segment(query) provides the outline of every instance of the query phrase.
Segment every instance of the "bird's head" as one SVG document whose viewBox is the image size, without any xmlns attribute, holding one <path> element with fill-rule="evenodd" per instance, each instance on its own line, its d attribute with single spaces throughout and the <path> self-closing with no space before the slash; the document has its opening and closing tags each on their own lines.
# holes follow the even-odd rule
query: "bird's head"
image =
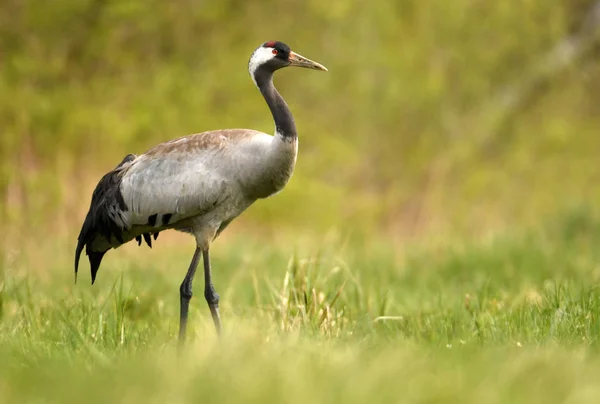
<svg viewBox="0 0 600 404">
<path fill-rule="evenodd" d="M 302 56 L 292 51 L 288 45 L 278 41 L 269 41 L 264 43 L 255 50 L 251 56 L 249 62 L 249 73 L 254 78 L 258 68 L 271 73 L 284 67 L 292 66 L 308 68 L 318 70 L 327 71 L 327 68 L 320 64 Z"/>
</svg>

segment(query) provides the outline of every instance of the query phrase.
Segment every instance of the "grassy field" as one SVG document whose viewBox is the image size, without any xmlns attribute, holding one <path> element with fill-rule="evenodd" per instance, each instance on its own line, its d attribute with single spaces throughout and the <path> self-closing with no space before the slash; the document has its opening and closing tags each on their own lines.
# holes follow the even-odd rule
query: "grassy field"
<svg viewBox="0 0 600 404">
<path fill-rule="evenodd" d="M 95 286 L 90 286 L 87 264 L 73 285 L 71 242 L 56 240 L 4 252 L 0 290 L 0 402 L 50 402 L 315 402 L 596 403 L 600 390 L 595 376 L 600 370 L 599 334 L 600 297 L 596 289 L 600 275 L 600 221 L 587 209 L 575 209 L 548 220 L 544 226 L 477 240 L 443 242 L 416 240 L 398 249 L 381 241 L 346 239 L 333 233 L 311 240 L 285 238 L 268 244 L 238 233 L 217 241 L 213 249 L 216 287 L 221 294 L 225 336 L 217 341 L 202 293 L 202 281 L 195 283 L 189 343 L 182 355 L 177 355 L 178 287 L 193 249 L 193 241 L 176 233 L 159 238 L 153 250 L 130 245 L 108 255 Z"/>
<path fill-rule="evenodd" d="M 485 2 L 469 0 L 336 1 L 264 0 L 260 2 L 180 0 L 176 2 L 129 0 L 0 1 L 0 379 L 0 403 L 139 402 L 245 402 L 582 403 L 599 403 L 600 264 L 600 166 L 598 162 L 600 115 L 600 30 L 594 0 Z M 189 342 L 182 354 L 176 352 L 180 285 L 195 247 L 191 237 L 163 232 L 152 250 L 129 245 L 107 255 L 93 287 L 86 261 L 75 285 L 72 269 L 76 236 L 97 180 L 129 153 L 140 153 L 168 139 L 216 128 L 243 127 L 272 132 L 274 122 L 247 74 L 248 56 L 261 42 L 278 39 L 330 68 L 328 73 L 289 71 L 278 73 L 275 82 L 295 115 L 301 141 L 295 176 L 279 196 L 256 204 L 233 224 L 211 250 L 216 287 L 221 296 L 224 336 L 217 340 L 198 277 L 191 309 Z"/>
</svg>

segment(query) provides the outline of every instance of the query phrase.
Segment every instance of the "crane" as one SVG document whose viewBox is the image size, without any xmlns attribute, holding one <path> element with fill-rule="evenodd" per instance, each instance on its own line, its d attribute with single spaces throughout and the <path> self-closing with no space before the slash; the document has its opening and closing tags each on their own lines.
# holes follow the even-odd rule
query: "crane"
<svg viewBox="0 0 600 404">
<path fill-rule="evenodd" d="M 149 247 L 161 231 L 171 229 L 192 234 L 195 238 L 196 246 L 190 265 L 180 287 L 180 323 L 178 339 L 181 345 L 185 340 L 189 305 L 192 295 L 192 284 L 201 256 L 203 260 L 205 286 L 204 293 L 217 333 L 221 334 L 221 321 L 219 311 L 219 297 L 212 282 L 209 250 L 212 242 L 233 220 L 258 199 L 266 198 L 282 190 L 293 174 L 298 152 L 298 135 L 293 117 L 286 103 L 273 84 L 273 72 L 285 67 L 292 66 L 327 71 L 325 67 L 294 52 L 284 42 L 268 41 L 256 48 L 249 59 L 248 68 L 252 80 L 266 101 L 275 123 L 275 134 L 271 135 L 251 129 L 227 129 L 210 131 L 178 138 L 160 144 L 140 155 L 129 154 L 114 169 L 103 176 L 94 190 L 89 210 L 81 228 L 75 253 L 75 279 L 77 279 L 79 260 L 84 247 L 89 260 L 93 284 L 105 253 L 135 239 L 140 246 L 143 238 Z"/>
</svg>

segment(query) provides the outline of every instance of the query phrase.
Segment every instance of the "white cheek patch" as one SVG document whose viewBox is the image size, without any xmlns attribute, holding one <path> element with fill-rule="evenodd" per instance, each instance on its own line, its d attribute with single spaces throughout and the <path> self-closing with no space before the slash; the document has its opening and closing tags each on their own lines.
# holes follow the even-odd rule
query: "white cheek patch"
<svg viewBox="0 0 600 404">
<path fill-rule="evenodd" d="M 261 46 L 255 50 L 251 57 L 249 61 L 248 67 L 249 73 L 256 86 L 257 85 L 254 75 L 254 73 L 259 66 L 276 57 L 276 55 L 272 53 L 273 48 L 266 48 Z"/>
</svg>

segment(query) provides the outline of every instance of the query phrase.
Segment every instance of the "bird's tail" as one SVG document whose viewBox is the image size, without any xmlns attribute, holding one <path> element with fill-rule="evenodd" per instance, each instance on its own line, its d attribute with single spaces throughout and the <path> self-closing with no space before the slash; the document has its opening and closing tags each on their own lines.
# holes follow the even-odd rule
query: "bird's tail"
<svg viewBox="0 0 600 404">
<path fill-rule="evenodd" d="M 107 250 L 103 251 L 91 251 L 90 245 L 92 241 L 96 236 L 96 232 L 93 226 L 93 219 L 90 212 L 86 217 L 78 238 L 78 241 L 75 253 L 75 260 L 74 264 L 75 274 L 75 283 L 77 280 L 78 269 L 80 257 L 84 247 L 86 247 L 86 255 L 88 255 L 91 271 L 92 284 L 94 283 L 98 269 L 99 269 L 102 259 Z"/>
<path fill-rule="evenodd" d="M 129 153 L 114 170 L 103 176 L 93 193 L 90 207 L 80 232 L 75 253 L 74 269 L 76 283 L 80 257 L 84 247 L 89 258 L 91 269 L 92 284 L 94 283 L 100 264 L 105 253 L 112 247 L 111 238 L 123 244 L 122 230 L 108 212 L 116 207 L 120 210 L 128 210 L 119 189 L 121 179 L 120 171 L 125 165 L 134 161 L 137 156 Z"/>
<path fill-rule="evenodd" d="M 85 220 L 79 235 L 76 249 L 75 254 L 74 268 L 75 282 L 76 284 L 77 280 L 78 270 L 80 257 L 84 247 L 86 243 L 87 235 L 91 226 L 91 216 L 89 212 L 88 213 Z"/>
<path fill-rule="evenodd" d="M 84 246 L 84 241 L 80 238 L 79 237 L 78 242 L 75 254 L 74 270 L 74 274 L 75 278 L 74 279 L 75 283 L 77 283 L 78 268 L 79 264 L 80 256 Z"/>
</svg>

